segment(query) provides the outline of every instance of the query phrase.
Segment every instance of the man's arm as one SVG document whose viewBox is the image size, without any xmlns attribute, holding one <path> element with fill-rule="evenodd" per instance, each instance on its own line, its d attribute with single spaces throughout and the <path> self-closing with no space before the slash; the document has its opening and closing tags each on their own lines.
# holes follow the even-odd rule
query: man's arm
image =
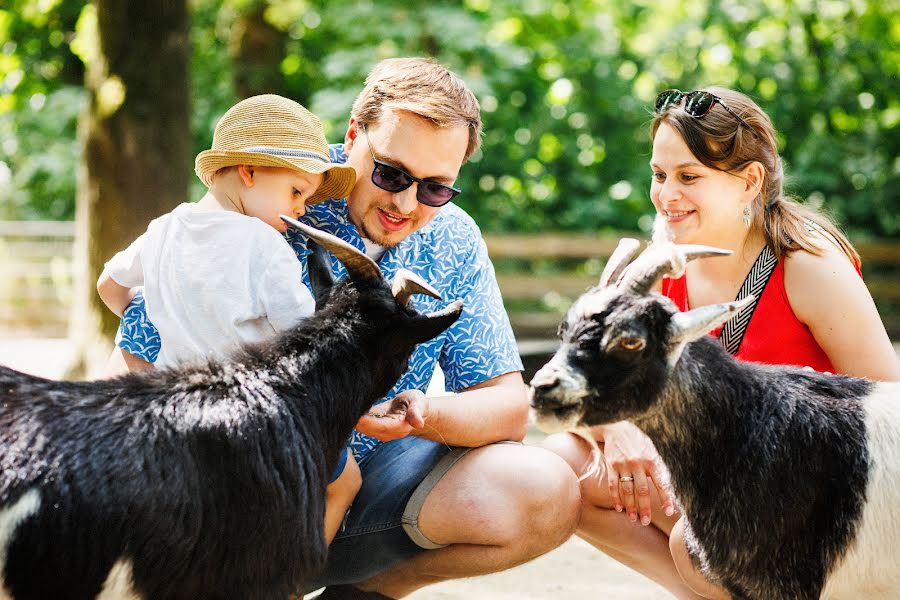
<svg viewBox="0 0 900 600">
<path fill-rule="evenodd" d="M 428 411 L 424 426 L 414 431 L 414 435 L 455 446 L 475 447 L 503 440 L 521 441 L 527 432 L 528 404 L 525 387 L 521 372 L 515 371 L 489 379 L 458 393 L 428 399 Z"/>
<path fill-rule="evenodd" d="M 131 372 L 136 372 L 154 368 L 153 364 L 142 359 L 134 355 L 120 347 L 114 347 L 106 365 L 104 372 L 105 378 L 111 378 Z"/>
<path fill-rule="evenodd" d="M 157 357 L 161 347 L 161 340 L 158 332 L 147 316 L 142 289 L 139 288 L 125 310 L 116 336 L 115 347 L 107 363 L 105 375 L 111 377 L 152 367 Z"/>
<path fill-rule="evenodd" d="M 402 392 L 389 401 L 377 405 L 357 423 L 356 430 L 382 441 L 388 441 L 414 435 L 455 446 L 477 447 L 498 441 L 509 440 L 520 441 L 525 437 L 528 409 L 525 388 L 520 372 L 511 372 L 482 382 L 456 394 L 428 398 L 417 389 Z"/>
</svg>

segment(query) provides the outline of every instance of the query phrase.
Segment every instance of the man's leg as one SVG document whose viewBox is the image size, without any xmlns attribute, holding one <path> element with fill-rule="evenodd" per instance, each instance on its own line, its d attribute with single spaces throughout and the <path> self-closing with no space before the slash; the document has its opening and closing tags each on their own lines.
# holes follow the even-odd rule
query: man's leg
<svg viewBox="0 0 900 600">
<path fill-rule="evenodd" d="M 501 571 L 530 560 L 562 544 L 574 531 L 578 521 L 580 502 L 579 486 L 572 470 L 557 456 L 540 448 L 513 444 L 495 444 L 470 451 L 457 461 L 427 494 L 418 516 L 418 530 L 430 543 L 444 547 L 419 553 L 382 572 L 356 584 L 359 589 L 378 592 L 392 598 L 400 598 L 420 588 L 440 581 Z"/>
</svg>

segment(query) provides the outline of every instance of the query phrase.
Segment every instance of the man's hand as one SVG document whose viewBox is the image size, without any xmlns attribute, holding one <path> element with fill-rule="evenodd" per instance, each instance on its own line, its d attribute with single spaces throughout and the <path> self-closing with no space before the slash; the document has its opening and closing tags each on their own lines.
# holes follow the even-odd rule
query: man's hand
<svg viewBox="0 0 900 600">
<path fill-rule="evenodd" d="M 389 441 L 405 437 L 417 430 L 424 427 L 428 409 L 428 399 L 420 390 L 415 389 L 402 392 L 390 400 L 372 407 L 370 411 L 360 419 L 356 426 L 357 430 L 364 434 L 382 441 Z"/>
</svg>

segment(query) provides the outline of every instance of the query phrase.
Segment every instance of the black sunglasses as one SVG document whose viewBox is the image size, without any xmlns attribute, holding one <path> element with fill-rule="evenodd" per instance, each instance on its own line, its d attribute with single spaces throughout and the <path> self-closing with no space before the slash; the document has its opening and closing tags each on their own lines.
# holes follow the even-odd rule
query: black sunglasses
<svg viewBox="0 0 900 600">
<path fill-rule="evenodd" d="M 701 90 L 685 92 L 675 89 L 670 89 L 662 92 L 657 96 L 655 108 L 656 113 L 661 114 L 680 103 L 684 98 L 684 110 L 690 117 L 701 118 L 709 114 L 717 103 L 756 136 L 755 130 L 739 115 L 729 107 L 725 103 L 721 98 L 711 93 Z"/>
<path fill-rule="evenodd" d="M 462 190 L 434 182 L 421 179 L 414 176 L 401 169 L 378 160 L 375 156 L 364 123 L 362 127 L 374 164 L 371 180 L 377 187 L 392 193 L 397 193 L 408 189 L 414 182 L 419 184 L 416 193 L 417 202 L 432 207 L 441 207 L 453 200 Z"/>
</svg>

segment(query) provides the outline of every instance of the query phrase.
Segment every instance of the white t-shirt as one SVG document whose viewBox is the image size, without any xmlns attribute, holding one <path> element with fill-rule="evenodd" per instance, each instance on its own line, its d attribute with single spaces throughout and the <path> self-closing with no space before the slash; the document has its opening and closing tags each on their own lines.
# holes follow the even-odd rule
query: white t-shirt
<svg viewBox="0 0 900 600">
<path fill-rule="evenodd" d="M 155 365 L 161 367 L 209 356 L 222 357 L 242 342 L 255 342 L 268 339 L 312 314 L 315 300 L 303 282 L 301 262 L 281 234 L 261 220 L 234 212 L 197 210 L 196 205 L 185 203 L 151 222 L 146 232 L 124 250 L 115 255 L 105 266 L 113 280 L 125 287 L 143 286 L 147 315 L 160 333 L 161 349 Z"/>
</svg>

